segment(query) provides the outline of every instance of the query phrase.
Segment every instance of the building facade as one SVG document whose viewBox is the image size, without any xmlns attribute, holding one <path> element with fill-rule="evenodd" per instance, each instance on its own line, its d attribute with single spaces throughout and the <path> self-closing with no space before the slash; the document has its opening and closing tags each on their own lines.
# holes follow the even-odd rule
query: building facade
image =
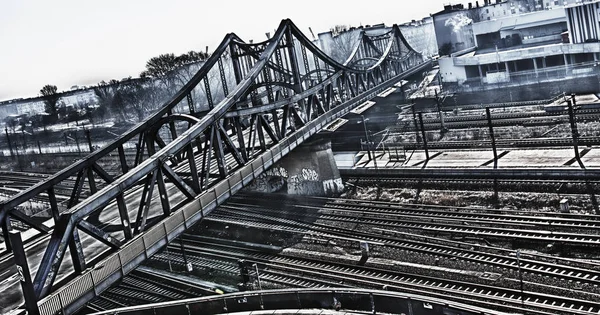
<svg viewBox="0 0 600 315">
<path fill-rule="evenodd" d="M 10 115 L 21 115 L 25 114 L 30 115 L 40 114 L 45 112 L 45 104 L 42 97 L 33 97 L 35 98 L 17 99 L 0 102 L 0 121 Z M 95 94 L 93 88 L 83 88 L 81 89 L 68 91 L 59 93 L 61 96 L 58 102 L 58 106 L 69 106 L 80 107 L 86 105 L 93 105 L 97 103 L 97 99 Z"/>
<path fill-rule="evenodd" d="M 428 17 L 421 20 L 414 20 L 410 22 L 399 25 L 400 30 L 407 41 L 413 49 L 419 52 L 426 57 L 432 57 L 438 53 L 434 26 L 432 17 Z"/>
<path fill-rule="evenodd" d="M 600 2 L 594 1 L 595 2 L 585 3 L 578 5 L 569 6 L 565 8 L 569 32 L 569 42 L 573 44 L 579 43 L 598 42 L 600 34 L 599 13 L 600 15 Z"/>
<path fill-rule="evenodd" d="M 545 9 L 472 23 L 471 27 L 475 44 L 473 48 L 454 53 L 439 59 L 441 81 L 447 85 L 492 88 L 496 86 L 519 85 L 545 81 L 550 82 L 571 78 L 577 78 L 600 74 L 596 63 L 600 57 L 600 43 L 598 43 L 598 1 L 561 6 L 555 6 L 553 1 L 544 2 L 536 1 L 533 7 Z"/>
</svg>

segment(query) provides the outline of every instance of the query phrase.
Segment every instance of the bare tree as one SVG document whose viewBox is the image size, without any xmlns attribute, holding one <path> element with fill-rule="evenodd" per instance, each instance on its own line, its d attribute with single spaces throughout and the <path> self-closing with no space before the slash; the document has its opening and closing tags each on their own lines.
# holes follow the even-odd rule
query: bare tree
<svg viewBox="0 0 600 315">
<path fill-rule="evenodd" d="M 162 88 L 156 86 L 153 79 L 143 78 L 137 79 L 127 78 L 120 81 L 114 80 L 107 82 L 103 81 L 97 85 L 94 89 L 100 107 L 98 114 L 100 116 L 105 116 L 109 113 L 120 121 L 136 120 L 139 121 L 143 120 L 146 115 L 161 106 L 164 98 L 164 94 Z"/>
<path fill-rule="evenodd" d="M 57 87 L 54 85 L 45 85 L 40 91 L 40 93 L 44 99 L 45 111 L 47 113 L 52 117 L 55 121 L 57 117 L 57 104 L 60 96 L 57 92 Z"/>
<path fill-rule="evenodd" d="M 356 43 L 359 39 L 360 34 L 360 30 L 353 29 L 346 25 L 335 25 L 331 30 L 333 38 L 331 49 L 331 57 L 338 62 L 341 63 L 345 62 L 351 54 L 354 48 Z"/>
<path fill-rule="evenodd" d="M 117 93 L 118 85 L 121 83 L 117 80 L 112 79 L 108 82 L 102 81 L 94 88 L 94 92 L 98 100 L 99 108 L 96 110 L 95 115 L 104 118 L 113 110 L 113 105 Z"/>
<path fill-rule="evenodd" d="M 173 90 L 181 87 L 186 83 L 187 83 L 200 67 L 203 61 L 210 56 L 207 53 L 191 51 L 176 57 L 173 53 L 168 54 L 164 54 L 151 58 L 146 65 L 146 69 L 140 75 L 141 78 L 153 78 L 158 80 L 169 90 Z"/>
</svg>

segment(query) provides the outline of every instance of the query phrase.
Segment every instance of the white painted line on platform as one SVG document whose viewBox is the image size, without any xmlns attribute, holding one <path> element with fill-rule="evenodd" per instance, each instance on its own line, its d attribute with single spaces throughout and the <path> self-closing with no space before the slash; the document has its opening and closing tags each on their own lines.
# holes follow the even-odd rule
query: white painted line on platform
<svg viewBox="0 0 600 315">
<path fill-rule="evenodd" d="M 366 101 L 358 106 L 354 109 L 349 112 L 356 114 L 361 114 L 368 109 L 374 105 L 375 105 L 375 102 L 373 101 Z"/>
<path fill-rule="evenodd" d="M 409 84 L 409 82 L 405 80 L 401 80 L 401 81 L 393 85 L 396 87 L 401 87 L 407 84 L 408 82 Z"/>
<path fill-rule="evenodd" d="M 347 123 L 348 119 L 338 118 L 330 124 L 324 128 L 322 129 L 328 131 L 333 132 L 340 128 L 342 126 Z"/>
<path fill-rule="evenodd" d="M 377 97 L 381 97 L 383 98 L 388 96 L 397 90 L 396 89 L 395 87 L 391 87 L 389 88 L 378 94 L 377 93 Z"/>
</svg>

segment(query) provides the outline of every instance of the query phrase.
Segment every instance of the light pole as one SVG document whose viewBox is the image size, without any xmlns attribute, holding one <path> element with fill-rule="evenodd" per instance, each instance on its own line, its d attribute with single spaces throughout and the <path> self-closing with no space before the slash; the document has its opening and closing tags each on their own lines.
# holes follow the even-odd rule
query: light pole
<svg viewBox="0 0 600 315">
<path fill-rule="evenodd" d="M 368 133 L 366 125 L 366 122 L 364 117 L 361 113 L 360 118 L 361 116 L 361 122 L 362 122 L 365 135 L 365 139 L 367 146 L 367 150 L 369 158 L 370 161 L 372 158 L 371 151 L 370 153 L 369 140 Z"/>
<path fill-rule="evenodd" d="M 367 128 L 366 124 L 367 118 L 366 120 L 362 114 L 360 114 L 362 121 L 367 147 L 367 151 L 369 158 L 369 160 L 373 160 L 375 168 L 377 168 L 377 164 L 376 159 L 375 152 L 372 153 L 371 150 L 371 143 L 369 137 Z"/>
</svg>

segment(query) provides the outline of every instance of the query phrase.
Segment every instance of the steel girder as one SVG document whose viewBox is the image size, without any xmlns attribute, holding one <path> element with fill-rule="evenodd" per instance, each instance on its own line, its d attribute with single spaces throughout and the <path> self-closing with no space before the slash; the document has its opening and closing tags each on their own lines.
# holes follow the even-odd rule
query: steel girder
<svg viewBox="0 0 600 315">
<path fill-rule="evenodd" d="M 339 64 L 321 51 L 289 20 L 283 20 L 272 38 L 262 43 L 250 45 L 242 42 L 235 34 L 228 34 L 213 55 L 190 81 L 160 110 L 109 145 L 91 154 L 70 167 L 2 204 L 0 222 L 7 222 L 8 217 L 21 218 L 16 206 L 42 193 L 54 196 L 54 186 L 72 176 L 76 176 L 76 182 L 67 209 L 59 213 L 55 198 L 50 198 L 55 222 L 48 244 L 34 280 L 34 292 L 41 299 L 51 291 L 66 251 L 69 250 L 76 274 L 87 267 L 86 262 L 90 260 L 82 249 L 81 231 L 91 239 L 106 245 L 105 253 L 113 252 L 147 228 L 152 214 L 159 218 L 168 216 L 214 184 L 226 178 L 232 170 L 239 169 L 288 135 L 337 106 L 399 75 L 410 66 L 424 61 L 406 42 L 397 26 L 385 34 L 374 36 L 363 34 L 353 53 L 345 64 Z M 117 153 L 121 168 L 114 174 L 110 174 L 97 163 L 111 153 Z M 137 148 L 135 162 L 129 163 L 125 157 L 124 144 L 135 141 Z M 207 113 L 200 115 L 195 101 L 202 100 L 211 110 Z M 113 217 L 105 219 L 99 214 L 115 208 Z M 80 201 L 83 190 L 90 190 L 91 196 Z M 51 229 L 34 226 L 47 232 Z M 103 185 L 99 189 L 97 180 Z"/>
</svg>

